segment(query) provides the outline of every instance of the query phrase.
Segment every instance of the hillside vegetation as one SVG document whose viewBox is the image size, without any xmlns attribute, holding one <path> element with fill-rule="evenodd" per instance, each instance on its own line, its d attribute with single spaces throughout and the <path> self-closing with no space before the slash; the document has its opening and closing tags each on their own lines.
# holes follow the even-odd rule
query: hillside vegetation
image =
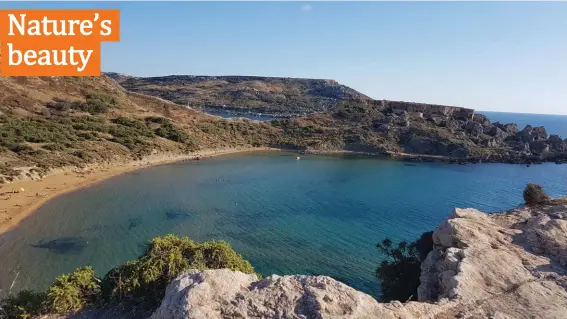
<svg viewBox="0 0 567 319">
<path fill-rule="evenodd" d="M 89 163 L 111 163 L 139 159 L 152 154 L 185 154 L 207 149 L 264 146 L 290 149 L 314 153 L 351 151 L 422 160 L 446 160 L 462 162 L 496 162 L 529 163 L 544 161 L 567 161 L 567 142 L 556 135 L 548 135 L 545 128 L 528 126 L 521 130 L 514 124 L 491 123 L 487 118 L 468 109 L 402 102 L 374 101 L 353 90 L 327 80 L 239 77 L 206 77 L 174 76 L 148 79 L 123 76 L 116 77 L 125 88 L 109 77 L 104 75 L 100 77 L 4 77 L 0 79 L 0 182 L 8 182 L 23 174 L 41 176 L 52 168 L 66 166 L 82 166 Z M 190 96 L 220 105 L 235 86 L 245 90 L 264 90 L 260 98 L 235 98 L 249 109 L 259 107 L 283 94 L 286 102 L 269 106 L 281 111 L 296 112 L 299 105 L 308 115 L 262 122 L 239 118 L 223 119 L 172 102 L 187 103 L 178 99 Z M 186 87 L 207 88 L 201 93 L 190 93 Z M 154 95 L 150 96 L 128 91 L 128 89 Z M 321 108 L 323 100 L 333 102 Z"/>
<path fill-rule="evenodd" d="M 138 159 L 151 154 L 166 153 L 189 153 L 197 150 L 266 145 L 275 139 L 277 129 L 267 124 L 253 122 L 245 119 L 229 121 L 207 115 L 160 99 L 127 92 L 110 78 L 104 76 L 83 78 L 63 77 L 0 77 L 0 181 L 9 181 L 28 167 L 27 174 L 43 174 L 51 168 L 70 165 L 79 166 L 94 162 L 112 162 Z"/>
<path fill-rule="evenodd" d="M 206 107 L 221 108 L 243 112 L 266 113 L 279 116 L 304 115 L 315 112 L 327 111 L 335 107 L 340 100 L 353 99 L 369 99 L 367 96 L 351 88 L 340 84 L 333 80 L 268 77 L 240 76 L 203 76 L 175 75 L 159 77 L 134 77 L 113 73 L 106 73 L 129 91 L 155 96 L 183 105 L 187 105 L 195 108 Z"/>
</svg>

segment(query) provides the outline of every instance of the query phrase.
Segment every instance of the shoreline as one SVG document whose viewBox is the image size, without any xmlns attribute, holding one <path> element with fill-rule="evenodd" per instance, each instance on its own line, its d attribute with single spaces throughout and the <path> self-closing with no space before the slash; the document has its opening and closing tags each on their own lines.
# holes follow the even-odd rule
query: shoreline
<svg viewBox="0 0 567 319">
<path fill-rule="evenodd" d="M 151 155 L 139 160 L 109 164 L 95 164 L 82 168 L 65 168 L 55 169 L 41 179 L 31 179 L 19 180 L 6 184 L 0 184 L 0 235 L 9 232 L 18 226 L 22 220 L 31 215 L 47 202 L 57 197 L 104 181 L 110 178 L 130 172 L 146 168 L 173 163 L 238 153 L 266 151 L 282 151 L 281 149 L 265 147 L 251 147 L 247 148 L 234 148 L 205 150 L 188 154 L 161 154 Z M 24 189 L 23 193 L 20 189 Z"/>
<path fill-rule="evenodd" d="M 389 153 L 385 154 L 379 153 L 340 150 L 336 151 L 319 151 L 264 147 L 245 147 L 241 148 L 212 149 L 186 154 L 157 154 L 148 156 L 140 160 L 135 160 L 124 162 L 117 162 L 110 164 L 88 164 L 85 168 L 69 167 L 54 169 L 47 175 L 39 179 L 25 179 L 6 184 L 0 184 L 0 235 L 5 233 L 17 227 L 21 221 L 32 214 L 48 201 L 60 196 L 98 183 L 113 177 L 126 173 L 155 166 L 237 153 L 268 151 L 291 152 L 308 155 L 339 156 L 356 156 L 371 157 L 404 162 L 438 162 L 450 164 L 477 164 L 478 162 L 435 155 L 396 153 Z M 527 164 L 521 162 L 513 163 L 499 162 L 506 164 Z M 492 162 L 487 161 L 479 163 L 487 164 Z"/>
</svg>

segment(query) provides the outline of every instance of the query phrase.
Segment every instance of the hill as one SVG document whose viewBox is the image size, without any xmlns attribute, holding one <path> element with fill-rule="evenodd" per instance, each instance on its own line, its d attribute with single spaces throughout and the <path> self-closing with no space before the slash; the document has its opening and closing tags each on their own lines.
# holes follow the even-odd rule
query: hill
<svg viewBox="0 0 567 319">
<path fill-rule="evenodd" d="M 114 80 L 109 76 L 76 78 L 72 77 L 0 77 L 0 181 L 8 182 L 17 177 L 41 176 L 53 168 L 65 166 L 82 166 L 86 164 L 128 161 L 155 154 L 187 154 L 202 150 L 259 146 L 282 148 L 314 153 L 354 152 L 419 160 L 466 162 L 491 162 L 534 163 L 544 161 L 567 161 L 567 141 L 556 135 L 548 135 L 545 128 L 528 126 L 521 130 L 514 124 L 493 123 L 473 110 L 450 106 L 371 99 L 332 81 L 320 80 L 245 77 L 208 77 L 174 76 L 146 79 L 113 74 Z M 285 102 L 273 109 L 283 113 L 309 112 L 305 116 L 261 122 L 238 118 L 229 120 L 210 115 L 173 102 L 186 96 L 183 82 L 192 87 L 205 87 L 204 91 L 195 94 L 216 105 L 224 103 L 228 93 L 237 86 L 242 92 L 264 87 L 267 91 L 252 98 L 238 98 L 232 101 L 252 101 L 251 108 L 260 108 L 262 101 L 277 100 L 280 92 L 286 92 Z M 150 96 L 127 90 L 134 84 L 142 91 Z M 288 103 L 293 100 L 303 102 L 301 109 Z M 218 92 L 210 96 L 204 92 Z M 320 101 L 333 102 L 331 106 Z"/>
<path fill-rule="evenodd" d="M 310 113 L 327 111 L 335 107 L 340 100 L 355 99 L 369 99 L 367 96 L 333 80 L 272 77 L 244 76 L 206 76 L 174 75 L 158 77 L 134 77 L 116 73 L 105 73 L 110 77 L 114 79 L 129 91 L 155 96 L 168 100 L 181 105 L 185 105 L 195 108 L 213 108 L 229 110 L 241 113 L 260 113 L 281 116 L 292 116 L 305 115 Z"/>
<path fill-rule="evenodd" d="M 115 79 L 127 90 L 143 93 L 197 108 L 205 107 L 228 110 L 237 114 L 261 113 L 292 118 L 284 120 L 273 120 L 270 125 L 284 130 L 277 142 L 280 146 L 312 152 L 335 152 L 354 151 L 423 160 L 438 160 L 450 158 L 456 161 L 527 163 L 545 161 L 564 162 L 567 158 L 567 141 L 556 135 L 548 135 L 545 128 L 528 126 L 521 130 L 513 123 L 492 123 L 487 117 L 465 108 L 450 106 L 399 101 L 374 100 L 352 89 L 330 80 L 235 76 L 197 76 L 133 77 L 114 73 L 108 74 Z"/>
<path fill-rule="evenodd" d="M 158 153 L 179 154 L 204 149 L 212 149 L 269 144 L 278 130 L 270 125 L 246 120 L 234 120 L 228 121 L 192 110 L 161 99 L 128 92 L 107 76 L 95 77 L 0 77 L 0 182 L 7 182 L 23 174 L 30 176 L 41 175 L 56 167 L 69 166 L 82 166 L 88 163 L 127 161 Z"/>
</svg>

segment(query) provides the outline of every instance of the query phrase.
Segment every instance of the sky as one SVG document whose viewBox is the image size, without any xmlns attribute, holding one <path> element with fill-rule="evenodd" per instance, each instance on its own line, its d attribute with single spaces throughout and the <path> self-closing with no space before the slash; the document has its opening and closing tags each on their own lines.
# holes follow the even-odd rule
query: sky
<svg viewBox="0 0 567 319">
<path fill-rule="evenodd" d="M 140 76 L 155 76 L 175 74 L 210 75 L 252 75 L 334 79 L 374 98 L 454 105 L 488 111 L 554 114 L 567 114 L 567 2 L 218 2 L 153 2 L 43 3 L 0 3 L 0 8 L 112 8 L 121 10 L 121 42 L 102 44 L 102 70 Z"/>
</svg>

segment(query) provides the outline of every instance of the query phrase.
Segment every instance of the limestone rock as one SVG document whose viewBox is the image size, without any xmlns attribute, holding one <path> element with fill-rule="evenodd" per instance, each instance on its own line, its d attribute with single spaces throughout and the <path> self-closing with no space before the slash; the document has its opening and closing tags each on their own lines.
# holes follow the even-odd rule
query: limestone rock
<svg viewBox="0 0 567 319">
<path fill-rule="evenodd" d="M 472 121 L 468 121 L 466 125 L 466 130 L 473 136 L 477 137 L 482 135 L 484 130 L 483 125 L 477 122 Z"/>
<path fill-rule="evenodd" d="M 548 144 L 542 141 L 534 141 L 530 143 L 529 144 L 530 149 L 534 155 L 543 155 L 549 152 L 550 149 Z"/>
<path fill-rule="evenodd" d="M 200 271 L 190 270 L 181 275 L 169 285 L 161 305 L 150 318 L 294 318 L 390 318 L 403 319 L 426 318 L 434 319 L 465 318 L 552 319 L 567 318 L 567 205 L 550 205 L 536 209 L 521 207 L 508 212 L 488 215 L 474 209 L 455 209 L 451 216 L 437 227 L 432 236 L 434 247 L 421 266 L 421 284 L 418 289 L 418 302 L 392 302 L 385 304 L 379 303 L 371 297 L 329 277 L 323 276 L 281 276 L 273 275 L 261 281 L 254 275 L 249 275 L 225 269 Z"/>
<path fill-rule="evenodd" d="M 169 285 L 161 305 L 154 313 L 150 319 L 183 318 L 352 318 L 386 318 L 421 318 L 423 314 L 431 313 L 433 305 L 416 303 L 407 309 L 399 302 L 381 304 L 371 297 L 329 277 L 323 276 L 280 276 L 274 275 L 259 281 L 255 275 L 249 275 L 227 269 L 201 271 L 193 270 L 185 272 Z"/>
<path fill-rule="evenodd" d="M 540 141 L 542 140 L 546 140 L 548 137 L 548 135 L 545 128 L 542 126 L 538 126 L 540 127 L 535 127 L 532 132 L 532 134 L 536 140 Z"/>
<path fill-rule="evenodd" d="M 548 141 L 550 145 L 552 150 L 558 152 L 563 152 L 567 151 L 567 144 L 557 135 L 552 134 L 551 136 L 550 134 Z"/>
<path fill-rule="evenodd" d="M 418 290 L 419 301 L 436 302 L 447 299 L 456 303 L 450 310 L 437 313 L 442 318 L 564 318 L 567 313 L 567 270 L 565 266 L 567 262 L 567 219 L 563 219 L 567 214 L 567 206 L 558 205 L 543 208 L 537 212 L 524 208 L 507 213 L 487 215 L 473 209 L 458 209 L 434 231 L 433 238 L 435 247 L 422 264 L 421 284 Z"/>
</svg>

